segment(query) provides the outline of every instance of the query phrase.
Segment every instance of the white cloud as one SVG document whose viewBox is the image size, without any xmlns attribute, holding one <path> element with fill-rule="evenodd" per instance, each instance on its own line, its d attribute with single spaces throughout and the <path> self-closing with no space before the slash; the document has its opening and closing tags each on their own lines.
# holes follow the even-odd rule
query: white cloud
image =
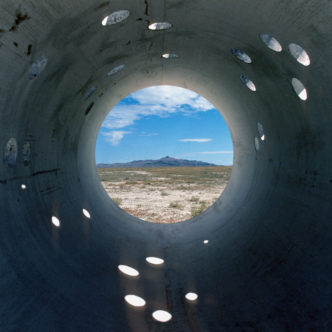
<svg viewBox="0 0 332 332">
<path fill-rule="evenodd" d="M 233 154 L 233 151 L 231 150 L 222 150 L 220 151 L 211 151 L 200 152 L 198 153 L 206 155 L 221 154 Z"/>
<path fill-rule="evenodd" d="M 123 139 L 124 135 L 132 133 L 129 131 L 108 131 L 110 132 L 105 132 L 101 134 L 105 137 L 105 140 L 110 143 L 114 146 L 118 145 L 122 139 Z"/>
<path fill-rule="evenodd" d="M 150 137 L 154 136 L 158 136 L 160 134 L 158 133 L 150 133 L 143 131 L 142 133 L 141 131 L 141 136 Z"/>
<path fill-rule="evenodd" d="M 193 109 L 201 111 L 207 111 L 215 107 L 205 99 L 196 93 L 192 91 L 186 89 L 173 86 L 155 86 L 134 92 L 131 96 L 141 104 L 145 105 L 154 104 L 154 105 L 159 104 L 163 105 L 169 108 L 177 107 L 185 105 L 191 106 Z"/>
<path fill-rule="evenodd" d="M 189 139 L 190 138 L 186 139 L 179 139 L 180 142 L 194 142 L 203 143 L 212 141 L 212 139 L 208 138 L 195 138 Z"/>
<path fill-rule="evenodd" d="M 185 89 L 172 86 L 155 86 L 134 92 L 130 97 L 135 100 L 138 104 L 128 105 L 120 105 L 115 107 L 108 115 L 104 121 L 102 127 L 110 129 L 120 129 L 134 124 L 134 122 L 144 117 L 152 115 L 162 117 L 166 117 L 177 112 L 182 112 L 188 114 L 198 112 L 204 112 L 215 108 L 214 106 L 205 99 L 194 92 Z"/>
</svg>

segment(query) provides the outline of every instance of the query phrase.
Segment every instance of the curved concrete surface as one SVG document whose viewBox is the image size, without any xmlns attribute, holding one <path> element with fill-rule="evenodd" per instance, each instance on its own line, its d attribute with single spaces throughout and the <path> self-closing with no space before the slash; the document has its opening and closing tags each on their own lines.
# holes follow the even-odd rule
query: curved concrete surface
<svg viewBox="0 0 332 332">
<path fill-rule="evenodd" d="M 114 0 L 110 1 L 70 0 L 0 0 L 0 58 L 1 62 L 0 111 L 0 132 L 2 155 L 0 166 L 0 331 L 331 331 L 332 162 L 331 149 L 332 137 L 331 88 L 332 2 L 325 0 L 264 1 L 200 0 Z M 129 93 L 141 88 L 157 84 L 170 84 L 192 89 L 207 98 L 221 111 L 231 130 L 235 152 L 233 173 L 227 189 L 213 207 L 195 219 L 171 225 L 150 224 L 129 216 L 112 203 L 102 188 L 95 170 L 94 149 L 99 126 L 112 106 Z M 287 46 L 291 43 L 299 44 L 310 56 L 310 66 L 304 66 L 295 60 Z M 102 26 L 101 22 L 105 16 L 117 10 L 130 10 L 130 16 L 117 24 Z M 284 49 L 280 52 L 271 51 L 259 37 L 263 32 L 275 37 Z M 304 102 L 294 93 L 291 78 L 298 78 L 306 86 L 308 99 Z M 123 300 L 126 294 L 138 295 L 147 301 L 144 308 L 133 308 Z M 173 315 L 168 323 L 156 322 L 151 315 L 156 310 L 166 310 Z M 129 265 L 140 272 L 139 278 L 127 277 L 117 269 L 119 264 Z M 147 28 L 151 22 L 171 22 L 172 28 L 164 31 L 152 31 Z M 238 48 L 250 56 L 252 64 L 244 63 L 230 51 Z M 152 266 L 145 261 L 146 256 L 158 256 L 166 261 L 161 267 Z M 257 92 L 251 91 L 239 80 L 242 73 L 255 83 Z M 200 297 L 191 304 L 185 298 L 186 292 L 196 292 Z M 179 54 L 179 58 L 165 59 L 160 56 L 166 52 Z M 125 68 L 110 76 L 106 74 L 123 63 Z M 263 126 L 265 141 L 260 140 L 258 122 Z M 52 215 L 59 219 L 60 227 L 52 225 Z M 82 215 L 83 208 L 89 211 L 91 220 Z"/>
</svg>

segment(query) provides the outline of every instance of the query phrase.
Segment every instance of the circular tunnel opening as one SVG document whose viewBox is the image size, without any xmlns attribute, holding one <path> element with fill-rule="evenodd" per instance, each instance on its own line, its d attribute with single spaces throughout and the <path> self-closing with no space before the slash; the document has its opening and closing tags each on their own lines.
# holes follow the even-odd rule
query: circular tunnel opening
<svg viewBox="0 0 332 332">
<path fill-rule="evenodd" d="M 271 1 L 250 2 L 218 1 L 109 1 L 50 2 L 40 3 L 24 1 L 25 6 L 6 0 L 1 5 L 0 41 L 3 83 L 1 89 L 1 134 L 3 161 L 0 165 L 1 256 L 2 294 L 0 331 L 20 330 L 25 325 L 31 330 L 55 330 L 178 331 L 317 330 L 329 329 L 331 322 L 330 280 L 331 234 L 331 116 L 330 71 L 328 46 L 331 40 L 331 25 L 327 23 L 331 13 L 331 3 L 326 1 L 289 2 Z M 202 93 L 222 112 L 232 133 L 234 148 L 234 163 L 231 180 L 221 198 L 205 213 L 186 222 L 166 226 L 143 222 L 127 214 L 110 201 L 95 172 L 95 138 L 108 110 L 131 92 L 154 84 L 174 84 Z M 163 258 L 164 264 L 152 265 L 145 258 Z M 137 297 L 147 302 L 143 307 L 134 307 Z M 156 24 L 148 28 L 153 22 L 169 23 L 167 30 Z M 196 302 L 187 298 L 188 292 L 197 294 Z M 120 10 L 129 10 L 125 16 L 118 16 Z"/>
<path fill-rule="evenodd" d="M 230 131 L 219 111 L 205 98 L 193 91 L 175 86 L 159 85 L 138 90 L 123 98 L 108 114 L 101 125 L 96 144 L 96 161 L 99 178 L 105 190 L 114 203 L 128 213 L 140 219 L 157 223 L 174 223 L 194 218 L 208 209 L 219 198 L 226 187 L 231 174 L 233 161 L 233 146 Z"/>
</svg>

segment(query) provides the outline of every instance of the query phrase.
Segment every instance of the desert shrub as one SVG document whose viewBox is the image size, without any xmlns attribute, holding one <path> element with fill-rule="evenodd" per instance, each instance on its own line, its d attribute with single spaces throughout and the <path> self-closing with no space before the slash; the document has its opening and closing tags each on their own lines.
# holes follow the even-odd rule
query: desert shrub
<svg viewBox="0 0 332 332">
<path fill-rule="evenodd" d="M 161 194 L 161 196 L 168 196 L 169 194 L 164 191 L 162 191 Z"/>
<path fill-rule="evenodd" d="M 207 207 L 207 202 L 205 201 L 201 201 L 200 203 L 201 205 L 202 210 L 203 208 L 203 212 Z"/>
<path fill-rule="evenodd" d="M 201 201 L 199 207 L 195 207 L 191 208 L 191 213 L 192 217 L 193 217 L 197 216 L 203 212 L 207 209 L 207 202 L 205 201 Z"/>
<path fill-rule="evenodd" d="M 198 216 L 199 215 L 203 212 L 204 212 L 206 208 L 201 206 L 199 207 L 193 208 L 191 209 L 191 213 L 192 217 Z"/>
<path fill-rule="evenodd" d="M 199 201 L 199 197 L 195 196 L 193 196 L 190 198 L 190 202 L 193 202 L 198 203 Z"/>
<path fill-rule="evenodd" d="M 139 183 L 137 181 L 129 180 L 128 182 L 127 180 L 125 184 L 128 185 L 135 185 Z"/>
<path fill-rule="evenodd" d="M 181 207 L 181 205 L 177 202 L 171 202 L 169 205 L 170 208 L 175 208 L 180 209 Z"/>
<path fill-rule="evenodd" d="M 179 185 L 181 186 L 178 186 L 174 189 L 179 190 L 191 190 L 191 187 L 189 186 Z"/>
<path fill-rule="evenodd" d="M 117 205 L 118 205 L 119 207 L 122 202 L 122 198 L 114 197 L 116 198 L 112 198 L 113 202 Z"/>
<path fill-rule="evenodd" d="M 191 216 L 194 217 L 195 217 L 202 213 L 203 211 L 205 211 L 200 208 L 191 208 Z"/>
</svg>

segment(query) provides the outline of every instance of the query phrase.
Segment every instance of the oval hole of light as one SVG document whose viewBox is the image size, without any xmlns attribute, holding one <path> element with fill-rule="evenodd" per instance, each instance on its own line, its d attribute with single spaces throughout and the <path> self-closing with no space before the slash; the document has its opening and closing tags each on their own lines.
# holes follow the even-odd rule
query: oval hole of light
<svg viewBox="0 0 332 332">
<path fill-rule="evenodd" d="M 93 86 L 89 89 L 84 97 L 84 100 L 86 100 L 90 98 L 90 95 L 91 97 L 96 90 L 97 90 L 97 86 L 95 85 Z"/>
<path fill-rule="evenodd" d="M 301 81 L 296 78 L 292 78 L 292 81 L 291 81 L 293 88 L 295 92 L 298 96 L 300 99 L 304 101 L 307 100 L 307 91 L 305 87 L 304 86 Z"/>
<path fill-rule="evenodd" d="M 27 188 L 25 184 L 21 184 L 21 189 L 24 190 Z"/>
<path fill-rule="evenodd" d="M 52 219 L 50 220 L 52 220 L 52 224 L 57 227 L 60 227 L 60 221 L 57 217 L 53 216 L 52 215 Z"/>
<path fill-rule="evenodd" d="M 304 66 L 309 66 L 310 64 L 310 58 L 306 51 L 299 45 L 294 43 L 290 43 L 292 44 L 289 44 L 289 50 L 291 54 L 298 62 Z"/>
<path fill-rule="evenodd" d="M 143 298 L 139 297 L 140 296 L 133 295 L 129 294 L 131 295 L 126 295 L 124 298 L 127 303 L 135 307 L 141 307 L 145 306 L 146 302 Z"/>
<path fill-rule="evenodd" d="M 167 22 L 156 22 L 154 23 L 153 23 L 148 26 L 149 30 L 153 30 L 154 31 L 159 30 L 163 30 L 170 29 L 172 26 L 173 25 Z"/>
<path fill-rule="evenodd" d="M 198 295 L 197 294 L 193 292 L 190 292 L 186 294 L 185 297 L 188 301 L 192 301 L 192 302 L 197 300 L 198 299 Z"/>
<path fill-rule="evenodd" d="M 119 23 L 129 17 L 130 13 L 128 10 L 120 10 L 115 12 L 105 17 L 102 21 L 102 25 L 104 26 L 111 25 Z"/>
<path fill-rule="evenodd" d="M 258 137 L 255 137 L 254 139 L 254 143 L 256 151 L 259 151 L 260 145 L 259 146 L 259 141 Z"/>
<path fill-rule="evenodd" d="M 241 76 L 240 74 L 240 79 L 250 90 L 255 92 L 256 91 L 256 87 L 255 85 L 249 78 L 242 74 Z"/>
<path fill-rule="evenodd" d="M 152 313 L 153 318 L 158 321 L 161 322 L 166 322 L 172 319 L 172 315 L 168 312 L 163 310 L 157 310 Z"/>
<path fill-rule="evenodd" d="M 8 166 L 14 166 L 16 163 L 18 153 L 18 149 L 17 140 L 14 138 L 10 138 L 7 143 L 5 149 L 5 153 L 4 157 L 8 164 Z"/>
<path fill-rule="evenodd" d="M 85 217 L 89 219 L 91 218 L 91 216 L 89 212 L 85 209 L 83 209 L 82 212 Z"/>
<path fill-rule="evenodd" d="M 29 70 L 28 76 L 30 80 L 31 80 L 37 77 L 45 68 L 47 64 L 48 60 L 46 56 L 40 56 L 33 62 Z"/>
<path fill-rule="evenodd" d="M 174 59 L 179 57 L 177 54 L 173 53 L 166 53 L 162 55 L 163 58 L 168 59 Z"/>
<path fill-rule="evenodd" d="M 273 37 L 268 34 L 263 33 L 265 34 L 260 34 L 260 37 L 262 41 L 267 47 L 276 52 L 280 52 L 282 51 L 282 47 L 280 43 Z"/>
<path fill-rule="evenodd" d="M 107 73 L 108 76 L 112 76 L 124 69 L 125 65 L 123 64 L 120 65 L 114 68 Z"/>
<path fill-rule="evenodd" d="M 244 62 L 249 64 L 253 62 L 252 61 L 250 57 L 246 53 L 241 50 L 234 48 L 232 48 L 231 51 L 232 54 L 240 60 Z"/>
<path fill-rule="evenodd" d="M 263 125 L 259 122 L 257 123 L 257 127 L 259 134 L 260 138 L 263 142 L 265 139 L 265 137 Z"/>
<path fill-rule="evenodd" d="M 139 276 L 139 272 L 135 269 L 129 266 L 125 265 L 119 265 L 118 268 L 122 273 L 128 276 L 135 277 Z"/>
<path fill-rule="evenodd" d="M 160 258 L 156 257 L 148 257 L 147 256 L 146 261 L 149 263 L 153 265 L 160 265 L 164 263 L 164 260 Z"/>
</svg>

